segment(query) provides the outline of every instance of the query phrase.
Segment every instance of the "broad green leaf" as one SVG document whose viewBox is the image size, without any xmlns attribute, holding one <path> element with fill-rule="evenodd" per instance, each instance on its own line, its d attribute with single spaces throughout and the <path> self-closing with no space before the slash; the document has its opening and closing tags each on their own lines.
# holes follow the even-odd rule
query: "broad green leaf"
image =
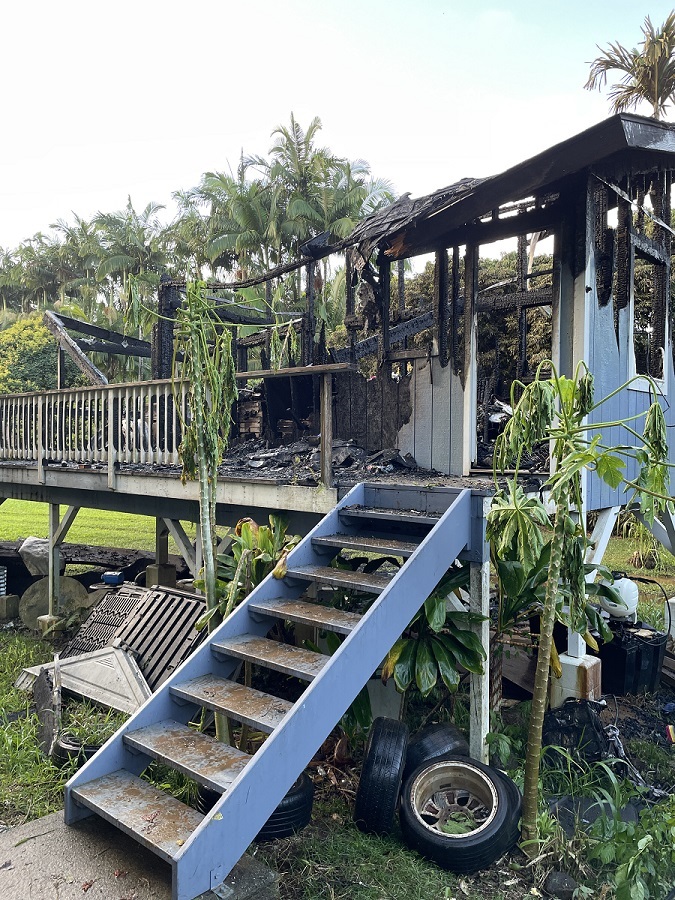
<svg viewBox="0 0 675 900">
<path fill-rule="evenodd" d="M 422 696 L 426 697 L 437 683 L 438 670 L 435 659 L 427 639 L 422 639 L 418 641 L 415 668 L 415 678 L 417 686 Z"/>
<path fill-rule="evenodd" d="M 406 638 L 404 645 L 394 666 L 394 678 L 397 688 L 402 692 L 408 689 L 415 676 L 415 668 L 416 642 L 412 639 Z"/>
<path fill-rule="evenodd" d="M 460 676 L 454 664 L 454 660 L 441 640 L 435 635 L 431 640 L 431 645 L 442 680 L 450 692 L 453 693 L 457 690 L 460 680 Z"/>
<path fill-rule="evenodd" d="M 455 661 L 455 665 L 460 665 L 466 670 L 475 674 L 482 674 L 483 670 L 482 663 L 482 658 L 476 654 L 471 652 L 459 642 L 450 635 L 445 633 L 441 633 L 436 638 L 441 641 L 451 657 Z"/>
<path fill-rule="evenodd" d="M 608 484 L 613 488 L 617 488 L 622 483 L 625 466 L 625 462 L 620 458 L 610 453 L 604 453 L 597 458 L 596 463 L 596 470 L 598 475 Z"/>
<path fill-rule="evenodd" d="M 424 603 L 424 609 L 427 622 L 432 631 L 437 632 L 444 626 L 446 619 L 446 601 L 445 596 L 434 592 Z"/>
<path fill-rule="evenodd" d="M 394 672 L 394 668 L 398 661 L 402 651 L 407 642 L 408 638 L 399 638 L 392 647 L 386 657 L 382 669 L 381 679 L 385 684 Z"/>
<path fill-rule="evenodd" d="M 469 651 L 475 654 L 479 658 L 486 659 L 486 652 L 476 634 L 472 631 L 461 629 L 453 629 L 449 632 L 452 637 L 458 641 Z"/>
</svg>

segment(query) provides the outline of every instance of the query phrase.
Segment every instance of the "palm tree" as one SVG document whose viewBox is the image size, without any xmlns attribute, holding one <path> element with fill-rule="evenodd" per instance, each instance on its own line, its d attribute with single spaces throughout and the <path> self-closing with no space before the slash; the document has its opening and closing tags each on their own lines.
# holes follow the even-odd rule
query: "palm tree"
<svg viewBox="0 0 675 900">
<path fill-rule="evenodd" d="M 639 48 L 628 49 L 619 43 L 611 43 L 605 51 L 600 48 L 602 55 L 592 61 L 588 80 L 585 86 L 587 90 L 600 89 L 606 84 L 608 73 L 614 71 L 622 73 L 619 81 L 610 87 L 609 94 L 612 113 L 618 113 L 636 107 L 644 101 L 651 103 L 653 118 L 662 119 L 667 104 L 672 101 L 675 94 L 675 11 L 672 11 L 660 28 L 655 29 L 648 15 L 642 27 L 643 40 Z"/>
</svg>

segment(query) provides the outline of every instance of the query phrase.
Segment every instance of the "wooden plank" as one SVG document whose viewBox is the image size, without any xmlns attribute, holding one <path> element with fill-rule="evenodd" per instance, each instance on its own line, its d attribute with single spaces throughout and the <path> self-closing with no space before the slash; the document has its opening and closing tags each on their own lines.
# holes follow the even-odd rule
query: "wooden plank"
<svg viewBox="0 0 675 900">
<path fill-rule="evenodd" d="M 251 611 L 302 624 L 311 625 L 341 634 L 349 634 L 361 620 L 361 615 L 342 610 L 323 606 L 319 604 L 300 600 L 274 599 L 253 601 L 248 605 Z"/>
<path fill-rule="evenodd" d="M 184 774 L 212 790 L 222 793 L 243 770 L 251 758 L 249 754 L 221 742 L 208 735 L 173 720 L 167 720 L 124 734 L 124 743 L 133 750 L 144 753 Z"/>
<path fill-rule="evenodd" d="M 315 566 L 301 566 L 287 569 L 287 577 L 317 583 L 375 594 L 381 593 L 388 585 L 391 579 L 382 575 L 376 575 L 337 569 L 329 567 Z"/>
<path fill-rule="evenodd" d="M 419 542 L 408 540 L 404 541 L 391 538 L 380 538 L 367 535 L 359 535 L 333 534 L 313 538 L 312 542 L 315 547 L 328 547 L 367 552 L 406 558 L 410 556 L 419 547 Z"/>
<path fill-rule="evenodd" d="M 326 488 L 331 488 L 334 482 L 333 475 L 332 453 L 333 439 L 333 411 L 332 378 L 331 373 L 323 373 L 321 377 L 320 398 L 320 452 L 321 482 Z"/>
<path fill-rule="evenodd" d="M 363 507 L 345 507 L 340 510 L 340 518 L 363 518 L 379 522 L 386 521 L 397 523 L 434 526 L 438 521 L 441 515 L 428 515 L 418 514 L 410 510 L 407 512 L 392 508 L 386 509 Z"/>
<path fill-rule="evenodd" d="M 208 674 L 170 687 L 170 693 L 176 698 L 202 706 L 216 712 L 220 712 L 243 723 L 270 734 L 292 708 L 293 704 L 281 699 L 226 679 L 221 678 Z"/>
<path fill-rule="evenodd" d="M 54 313 L 53 315 L 66 329 L 80 333 L 89 335 L 111 343 L 126 344 L 129 348 L 134 347 L 141 349 L 150 348 L 150 342 L 128 335 L 126 335 L 66 316 Z"/>
<path fill-rule="evenodd" d="M 490 612 L 489 596 L 490 592 L 490 560 L 483 563 L 470 565 L 469 611 L 483 617 L 482 621 L 473 626 L 472 630 L 485 650 L 487 657 L 483 664 L 483 674 L 470 674 L 470 732 L 469 737 L 471 756 L 487 763 L 489 759 L 489 752 L 486 737 L 490 729 L 490 706 L 489 702 L 490 686 L 489 666 L 490 652 L 489 618 Z M 485 506 L 489 507 L 490 501 L 485 498 Z"/>
<path fill-rule="evenodd" d="M 44 312 L 43 321 L 47 328 L 56 338 L 60 345 L 71 357 L 77 366 L 93 385 L 100 384 L 106 385 L 109 381 L 98 368 L 90 361 L 65 330 L 54 314 L 50 310 Z"/>
<path fill-rule="evenodd" d="M 354 371 L 354 367 L 349 363 L 329 363 L 331 364 L 301 366 L 289 368 L 254 370 L 236 373 L 237 380 L 242 381 L 250 379 L 259 379 L 283 377 L 293 377 L 303 375 L 315 375 L 330 374 Z"/>
<path fill-rule="evenodd" d="M 244 634 L 239 636 L 211 642 L 212 651 L 256 664 L 304 680 L 313 680 L 321 671 L 330 658 L 323 654 L 249 634 Z"/>
<path fill-rule="evenodd" d="M 75 787 L 71 793 L 75 802 L 88 807 L 166 861 L 171 862 L 180 852 L 181 847 L 188 839 L 203 819 L 202 815 L 184 804 L 123 769 L 110 774 Z"/>
</svg>

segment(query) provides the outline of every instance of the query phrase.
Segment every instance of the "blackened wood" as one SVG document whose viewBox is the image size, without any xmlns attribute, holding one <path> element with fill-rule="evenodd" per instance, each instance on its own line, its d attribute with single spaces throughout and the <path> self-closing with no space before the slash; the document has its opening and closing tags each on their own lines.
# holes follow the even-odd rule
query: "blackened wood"
<svg viewBox="0 0 675 900">
<path fill-rule="evenodd" d="M 92 336 L 111 343 L 125 344 L 129 347 L 136 347 L 144 349 L 150 347 L 149 342 L 132 336 L 126 335 L 66 316 L 59 313 L 54 315 L 62 324 L 65 328 L 71 331 Z"/>
<path fill-rule="evenodd" d="M 314 299 L 314 262 L 310 262 L 306 267 L 306 304 L 307 312 L 305 318 L 305 326 L 303 338 L 303 353 L 302 360 L 304 365 L 311 365 L 313 361 L 314 336 L 316 324 L 315 322 Z"/>
<path fill-rule="evenodd" d="M 152 379 L 162 379 L 171 378 L 172 372 L 174 341 L 174 317 L 180 303 L 180 297 L 178 292 L 165 273 L 161 278 L 158 293 L 158 318 L 153 326 L 152 335 Z"/>
<path fill-rule="evenodd" d="M 58 318 L 50 311 L 45 311 L 43 318 L 44 324 L 55 337 L 61 346 L 73 360 L 75 364 L 93 385 L 108 385 L 108 380 L 98 368 L 91 362 L 68 334 Z"/>
<path fill-rule="evenodd" d="M 460 253 L 459 246 L 454 246 L 452 257 L 452 287 L 451 310 L 451 349 L 453 364 L 453 370 L 457 375 L 460 356 L 459 339 L 460 330 L 461 300 L 460 294 L 461 286 Z"/>
<path fill-rule="evenodd" d="M 382 340 L 380 356 L 380 365 L 387 359 L 388 352 L 391 348 L 390 341 L 390 315 L 391 293 L 391 265 L 382 254 L 379 261 L 379 279 L 381 295 L 382 333 Z"/>
<path fill-rule="evenodd" d="M 304 375 L 318 375 L 329 373 L 349 372 L 353 370 L 349 363 L 329 363 L 331 364 L 319 365 L 299 366 L 289 368 L 258 370 L 236 373 L 237 380 L 242 380 L 264 378 L 289 377 Z"/>
<path fill-rule="evenodd" d="M 345 257 L 346 302 L 346 312 L 345 319 L 349 324 L 347 325 L 349 336 L 348 359 L 353 365 L 356 361 L 355 347 L 356 343 L 356 327 L 353 321 L 355 308 L 355 291 L 354 276 L 351 252 L 346 252 Z"/>
<path fill-rule="evenodd" d="M 448 286 L 448 256 L 446 248 L 436 252 L 435 260 L 436 272 L 435 283 L 436 287 L 435 298 L 435 316 L 434 335 L 437 345 L 439 360 L 442 367 L 446 367 L 449 361 L 448 346 L 449 305 Z"/>
<path fill-rule="evenodd" d="M 140 358 L 152 358 L 152 353 L 151 346 L 149 342 L 145 348 L 133 347 L 124 347 L 119 343 L 110 343 L 103 341 L 99 341 L 92 339 L 75 339 L 75 344 L 84 352 L 97 352 L 109 355 L 117 355 Z"/>
<path fill-rule="evenodd" d="M 390 328 L 390 345 L 395 343 L 419 333 L 433 326 L 433 312 L 427 312 L 422 314 Z M 379 337 L 375 336 L 359 342 L 355 345 L 354 354 L 356 360 L 377 352 Z M 338 363 L 346 362 L 349 358 L 349 348 L 342 348 L 333 352 L 333 357 Z"/>
</svg>

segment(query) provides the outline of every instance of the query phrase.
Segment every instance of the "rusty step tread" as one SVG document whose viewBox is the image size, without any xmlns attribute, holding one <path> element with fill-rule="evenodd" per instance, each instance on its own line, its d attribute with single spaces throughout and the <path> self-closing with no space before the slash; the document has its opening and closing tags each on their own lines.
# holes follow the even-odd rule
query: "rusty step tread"
<svg viewBox="0 0 675 900">
<path fill-rule="evenodd" d="M 343 634 L 349 634 L 361 620 L 361 615 L 320 605 L 316 603 L 299 600 L 279 599 L 249 601 L 249 611 L 262 613 L 286 620 L 315 626 Z"/>
<path fill-rule="evenodd" d="M 435 526 L 440 518 L 440 514 L 419 513 L 414 510 L 400 510 L 391 508 L 375 507 L 352 506 L 340 508 L 339 513 L 340 517 L 355 518 L 362 518 L 380 521 L 389 521 L 393 523 L 399 523 Z"/>
<path fill-rule="evenodd" d="M 299 567 L 289 567 L 287 571 L 287 577 L 297 578 L 308 581 L 370 593 L 379 594 L 387 587 L 391 580 L 390 576 L 363 573 L 323 566 L 301 566 Z"/>
<path fill-rule="evenodd" d="M 245 634 L 223 640 L 215 641 L 210 645 L 214 651 L 255 663 L 274 670 L 306 680 L 311 680 L 318 675 L 329 658 L 323 654 L 249 634 Z"/>
<path fill-rule="evenodd" d="M 282 720 L 288 711 L 292 708 L 292 704 L 280 698 L 214 675 L 207 674 L 171 687 L 172 696 L 198 704 L 216 712 L 221 712 L 236 720 L 266 733 L 271 733 Z"/>
<path fill-rule="evenodd" d="M 316 547 L 335 547 L 352 551 L 361 551 L 407 558 L 416 550 L 419 544 L 413 541 L 399 540 L 392 538 L 381 538 L 364 535 L 349 535 L 336 533 L 329 535 L 324 535 L 312 538 L 312 544 Z"/>
<path fill-rule="evenodd" d="M 200 813 L 125 770 L 119 770 L 72 788 L 72 798 L 78 803 L 87 807 L 132 837 L 138 842 L 169 863 L 180 854 L 182 845 L 202 821 L 203 817 Z"/>
<path fill-rule="evenodd" d="M 240 773 L 251 759 L 250 755 L 201 732 L 173 720 L 166 720 L 124 734 L 124 742 L 129 747 L 149 755 L 163 763 L 170 766 L 214 791 L 223 792 Z"/>
</svg>

